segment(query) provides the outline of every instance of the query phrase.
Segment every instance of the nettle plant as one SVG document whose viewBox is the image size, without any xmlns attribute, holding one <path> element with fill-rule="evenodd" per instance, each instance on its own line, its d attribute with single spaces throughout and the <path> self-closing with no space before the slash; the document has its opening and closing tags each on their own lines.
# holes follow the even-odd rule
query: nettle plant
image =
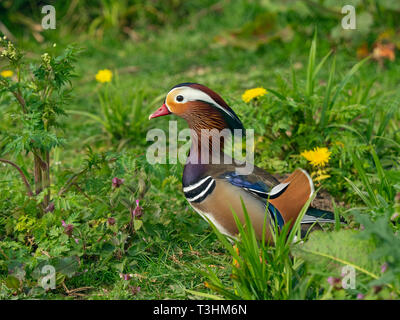
<svg viewBox="0 0 400 320">
<path fill-rule="evenodd" d="M 78 50 L 72 46 L 66 48 L 60 56 L 54 56 L 48 53 L 42 54 L 39 62 L 28 64 L 25 55 L 10 41 L 3 36 L 0 41 L 1 55 L 1 63 L 5 62 L 15 75 L 10 77 L 0 77 L 0 96 L 2 103 L 7 105 L 3 119 L 8 116 L 14 124 L 1 132 L 0 156 L 19 158 L 19 162 L 25 161 L 20 155 L 29 155 L 34 167 L 27 171 L 25 163 L 21 166 L 11 160 L 0 158 L 0 162 L 13 166 L 18 171 L 25 186 L 29 197 L 35 198 L 41 213 L 52 210 L 51 201 L 51 171 L 50 154 L 54 148 L 62 145 L 63 140 L 57 133 L 56 127 L 60 127 L 59 118 L 65 114 L 64 107 L 69 98 L 71 81 L 74 69 L 74 64 Z"/>
</svg>

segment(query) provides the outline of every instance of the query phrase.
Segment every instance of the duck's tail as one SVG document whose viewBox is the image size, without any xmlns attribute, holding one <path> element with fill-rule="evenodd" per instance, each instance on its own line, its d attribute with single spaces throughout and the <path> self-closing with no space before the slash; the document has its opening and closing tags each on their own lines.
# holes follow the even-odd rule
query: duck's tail
<svg viewBox="0 0 400 320">
<path fill-rule="evenodd" d="M 293 225 L 302 209 L 314 192 L 314 186 L 311 178 L 305 170 L 297 169 L 280 184 L 271 190 L 277 189 L 274 195 L 268 194 L 269 203 L 280 212 L 285 223 L 289 222 Z M 335 223 L 335 218 L 332 212 L 319 209 L 313 207 L 309 207 L 301 222 L 302 226 L 311 225 L 318 225 L 320 223 Z"/>
<path fill-rule="evenodd" d="M 322 223 L 333 223 L 335 222 L 335 218 L 333 213 L 332 212 L 319 209 L 311 207 L 309 207 L 301 222 L 303 224 L 311 224 L 315 222 Z"/>
<path fill-rule="evenodd" d="M 321 224 L 328 223 L 335 223 L 335 217 L 333 213 L 329 211 L 318 209 L 313 207 L 309 207 L 301 222 L 301 237 L 303 238 L 311 231 L 322 230 Z M 346 223 L 346 221 L 340 216 L 340 223 Z"/>
</svg>

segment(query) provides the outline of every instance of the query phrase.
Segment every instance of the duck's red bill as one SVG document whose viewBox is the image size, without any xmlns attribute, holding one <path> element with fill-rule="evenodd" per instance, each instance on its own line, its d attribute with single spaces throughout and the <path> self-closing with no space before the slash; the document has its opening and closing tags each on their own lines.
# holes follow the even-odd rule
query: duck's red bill
<svg viewBox="0 0 400 320">
<path fill-rule="evenodd" d="M 170 114 L 172 112 L 170 112 L 165 104 L 164 103 L 161 107 L 152 114 L 149 116 L 149 120 L 153 118 L 154 118 Z"/>
</svg>

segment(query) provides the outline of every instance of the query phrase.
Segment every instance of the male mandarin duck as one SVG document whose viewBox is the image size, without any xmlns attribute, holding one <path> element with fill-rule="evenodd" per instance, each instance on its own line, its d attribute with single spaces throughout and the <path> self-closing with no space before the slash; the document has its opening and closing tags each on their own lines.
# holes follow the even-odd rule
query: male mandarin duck
<svg viewBox="0 0 400 320">
<path fill-rule="evenodd" d="M 235 238 L 238 232 L 232 210 L 237 214 L 242 223 L 244 223 L 244 214 L 242 204 L 242 199 L 258 238 L 262 238 L 263 227 L 266 211 L 269 224 L 277 221 L 279 229 L 286 223 L 293 225 L 301 210 L 314 191 L 313 181 L 303 169 L 297 169 L 281 183 L 269 173 L 255 166 L 251 174 L 245 173 L 241 174 L 241 166 L 234 160 L 219 163 L 218 159 L 224 159 L 223 146 L 216 149 L 213 138 L 216 134 L 219 141 L 223 145 L 223 140 L 219 134 L 223 129 L 228 129 L 232 132 L 236 129 L 244 130 L 242 123 L 236 114 L 218 94 L 207 87 L 196 83 L 182 83 L 172 88 L 167 95 L 164 103 L 159 109 L 149 116 L 150 119 L 171 114 L 176 115 L 186 120 L 192 132 L 192 142 L 189 154 L 184 168 L 182 181 L 184 195 L 194 210 L 204 218 L 208 218 L 220 232 L 230 237 Z M 332 222 L 332 214 L 318 209 L 309 208 L 301 223 L 310 224 L 316 221 L 321 222 Z M 206 140 L 200 139 L 203 129 L 212 130 Z M 272 240 L 270 228 L 265 228 L 266 239 Z M 331 218 L 322 218 L 328 214 Z"/>
</svg>

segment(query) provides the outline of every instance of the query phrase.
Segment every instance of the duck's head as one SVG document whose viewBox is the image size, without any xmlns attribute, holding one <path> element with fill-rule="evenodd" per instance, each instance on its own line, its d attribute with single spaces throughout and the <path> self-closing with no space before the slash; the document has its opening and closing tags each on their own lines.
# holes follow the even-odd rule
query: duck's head
<svg viewBox="0 0 400 320">
<path fill-rule="evenodd" d="M 220 95 L 203 85 L 195 83 L 181 83 L 172 88 L 167 95 L 164 103 L 159 109 L 149 116 L 150 119 L 171 114 L 174 114 L 185 119 L 188 123 L 190 128 L 197 130 L 206 129 L 213 129 L 222 130 L 228 128 L 232 130 L 237 129 L 245 130 L 240 120 L 234 112 L 221 97 Z"/>
</svg>

